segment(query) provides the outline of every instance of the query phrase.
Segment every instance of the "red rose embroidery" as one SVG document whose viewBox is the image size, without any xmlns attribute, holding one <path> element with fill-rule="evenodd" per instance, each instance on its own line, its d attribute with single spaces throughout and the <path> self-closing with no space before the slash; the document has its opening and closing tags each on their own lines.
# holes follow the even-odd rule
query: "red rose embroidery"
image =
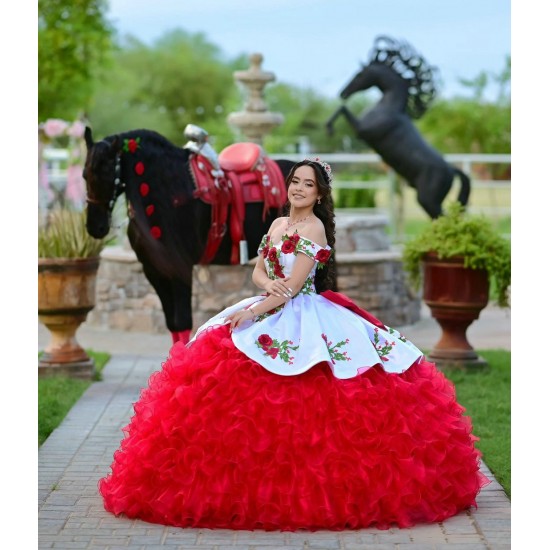
<svg viewBox="0 0 550 550">
<path fill-rule="evenodd" d="M 275 247 L 272 247 L 268 252 L 268 259 L 272 262 L 278 261 L 277 260 L 277 251 Z"/>
<path fill-rule="evenodd" d="M 295 244 L 297 244 L 300 238 L 300 237 L 298 233 L 294 233 L 289 239 Z"/>
<path fill-rule="evenodd" d="M 130 153 L 134 153 L 137 150 L 138 146 L 137 142 L 133 139 L 129 139 L 128 144 L 128 149 Z"/>
<path fill-rule="evenodd" d="M 150 231 L 151 234 L 153 238 L 158 239 L 161 237 L 162 232 L 159 226 L 153 226 Z"/>
<path fill-rule="evenodd" d="M 279 352 L 279 349 L 274 347 L 273 348 L 267 349 L 266 352 L 271 358 L 275 359 L 277 356 Z"/>
<path fill-rule="evenodd" d="M 314 259 L 321 263 L 326 263 L 329 259 L 331 254 L 329 250 L 324 249 L 320 249 L 317 253 Z"/>
<path fill-rule="evenodd" d="M 144 173 L 145 167 L 144 169 L 144 164 L 140 161 L 141 162 L 137 162 L 135 166 L 135 172 L 137 175 L 141 175 Z"/>
<path fill-rule="evenodd" d="M 258 339 L 258 343 L 265 349 L 269 347 L 273 344 L 273 341 L 271 337 L 267 334 L 261 334 Z"/>
<path fill-rule="evenodd" d="M 268 255 L 269 250 L 269 246 L 267 244 L 262 250 L 262 254 L 263 258 L 266 258 Z"/>
<path fill-rule="evenodd" d="M 278 264 L 276 264 L 274 268 L 274 273 L 277 277 L 282 278 L 286 277 L 280 265 Z"/>
<path fill-rule="evenodd" d="M 149 185 L 146 183 L 141 183 L 139 190 L 140 194 L 144 197 L 148 195 L 149 191 Z"/>
<path fill-rule="evenodd" d="M 296 247 L 296 243 L 294 242 L 290 239 L 284 241 L 281 248 L 282 252 L 286 254 L 293 253 Z"/>
<path fill-rule="evenodd" d="M 154 212 L 155 208 L 154 205 L 148 205 L 146 208 L 146 212 L 147 216 L 151 216 Z"/>
</svg>

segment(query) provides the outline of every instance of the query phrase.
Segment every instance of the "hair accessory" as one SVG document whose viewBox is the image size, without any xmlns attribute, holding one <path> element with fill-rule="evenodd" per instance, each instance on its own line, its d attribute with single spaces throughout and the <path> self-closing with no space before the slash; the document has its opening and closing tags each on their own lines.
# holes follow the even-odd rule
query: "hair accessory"
<svg viewBox="0 0 550 550">
<path fill-rule="evenodd" d="M 331 167 L 327 162 L 323 161 L 318 157 L 314 157 L 316 158 L 306 158 L 305 160 L 307 161 L 314 162 L 318 164 L 322 167 L 326 174 L 329 182 L 329 184 L 331 184 L 333 180 Z"/>
</svg>

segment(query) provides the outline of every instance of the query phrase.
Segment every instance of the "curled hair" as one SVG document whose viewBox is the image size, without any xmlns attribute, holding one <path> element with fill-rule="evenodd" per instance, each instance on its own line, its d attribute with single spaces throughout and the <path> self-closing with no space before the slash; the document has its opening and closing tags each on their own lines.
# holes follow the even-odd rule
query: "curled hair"
<svg viewBox="0 0 550 550">
<path fill-rule="evenodd" d="M 334 247 L 335 243 L 335 222 L 334 205 L 332 195 L 332 191 L 330 183 L 331 179 L 331 174 L 327 173 L 322 164 L 310 159 L 306 159 L 298 162 L 293 166 L 286 179 L 286 186 L 288 187 L 292 179 L 297 168 L 303 166 L 309 166 L 313 168 L 316 176 L 316 181 L 321 200 L 320 203 L 314 202 L 313 212 L 323 223 L 327 240 L 327 244 L 331 247 L 332 253 L 328 262 L 325 268 L 316 270 L 315 279 L 315 285 L 317 293 L 327 290 L 337 291 L 337 281 L 335 251 Z M 287 215 L 288 213 L 289 204 L 287 204 Z"/>
<path fill-rule="evenodd" d="M 371 52 L 369 62 L 376 62 L 386 65 L 402 77 L 408 84 L 407 114 L 412 118 L 417 119 L 423 115 L 433 100 L 437 92 L 435 81 L 436 67 L 432 66 L 405 41 L 398 41 L 387 36 L 378 36 Z"/>
</svg>

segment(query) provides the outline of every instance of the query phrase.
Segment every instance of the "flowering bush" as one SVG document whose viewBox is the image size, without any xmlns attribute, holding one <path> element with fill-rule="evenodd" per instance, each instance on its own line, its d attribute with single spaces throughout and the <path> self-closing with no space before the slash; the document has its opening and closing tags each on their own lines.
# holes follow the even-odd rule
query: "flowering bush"
<svg viewBox="0 0 550 550">
<path fill-rule="evenodd" d="M 84 138 L 85 124 L 79 120 L 70 123 L 60 119 L 49 119 L 39 125 L 38 129 L 39 141 L 39 190 L 44 197 L 49 209 L 57 202 L 64 206 L 65 200 L 78 209 L 82 208 L 85 196 L 85 183 L 82 177 L 82 171 L 86 153 Z M 68 153 L 66 176 L 66 183 L 61 190 L 53 189 L 48 176 L 47 165 L 44 156 L 46 146 L 56 149 L 65 149 Z M 58 197 L 54 192 L 58 190 Z"/>
</svg>

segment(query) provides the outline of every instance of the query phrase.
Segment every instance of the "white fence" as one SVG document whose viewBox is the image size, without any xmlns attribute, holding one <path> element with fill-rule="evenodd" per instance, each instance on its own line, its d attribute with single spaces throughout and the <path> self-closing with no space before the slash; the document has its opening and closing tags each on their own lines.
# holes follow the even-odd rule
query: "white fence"
<svg viewBox="0 0 550 550">
<path fill-rule="evenodd" d="M 384 164 L 379 155 L 370 153 L 360 154 L 347 153 L 323 154 L 310 153 L 306 156 L 313 157 L 318 156 L 331 164 L 335 178 L 333 186 L 336 190 L 345 189 L 372 189 L 375 193 L 376 208 L 352 208 L 345 211 L 382 213 L 388 216 L 391 235 L 394 240 L 406 239 L 405 227 L 407 220 L 425 220 L 430 219 L 417 203 L 415 191 Z M 493 219 L 509 219 L 511 215 L 511 179 L 493 180 L 488 175 L 493 164 L 506 165 L 510 174 L 511 154 L 450 154 L 444 156 L 445 160 L 463 170 L 471 179 L 471 192 L 468 210 L 474 213 L 482 213 Z M 43 153 L 47 168 L 48 181 L 55 189 L 61 189 L 66 181 L 66 166 L 68 155 L 67 150 L 46 148 Z M 360 172 L 379 174 L 380 178 L 361 181 L 338 178 L 339 167 L 347 171 L 351 167 Z M 304 158 L 304 154 L 270 154 L 273 159 L 286 159 L 298 161 Z M 456 199 L 459 182 L 457 177 L 446 201 Z"/>
<path fill-rule="evenodd" d="M 416 191 L 383 162 L 377 154 L 353 154 L 349 153 L 323 154 L 311 153 L 308 157 L 318 156 L 331 165 L 335 180 L 332 186 L 336 189 L 372 189 L 376 194 L 376 212 L 385 214 L 389 217 L 391 235 L 394 240 L 402 240 L 407 238 L 405 227 L 407 220 L 429 220 L 428 216 L 416 201 Z M 511 154 L 449 154 L 444 156 L 445 160 L 465 172 L 471 178 L 471 189 L 468 210 L 473 213 L 483 214 L 494 220 L 508 220 L 511 216 L 511 179 L 494 180 L 490 178 L 491 166 L 497 164 L 506 166 L 508 175 L 511 171 Z M 382 174 L 379 178 L 366 181 L 357 181 L 339 178 L 338 173 L 339 167 L 348 172 L 350 167 L 357 169 L 363 165 L 365 173 Z M 304 158 L 305 154 L 278 154 L 270 156 L 276 159 L 286 159 L 298 161 Z M 444 204 L 458 196 L 459 181 L 457 176 Z M 349 210 L 368 213 L 374 209 L 354 208 Z"/>
</svg>

